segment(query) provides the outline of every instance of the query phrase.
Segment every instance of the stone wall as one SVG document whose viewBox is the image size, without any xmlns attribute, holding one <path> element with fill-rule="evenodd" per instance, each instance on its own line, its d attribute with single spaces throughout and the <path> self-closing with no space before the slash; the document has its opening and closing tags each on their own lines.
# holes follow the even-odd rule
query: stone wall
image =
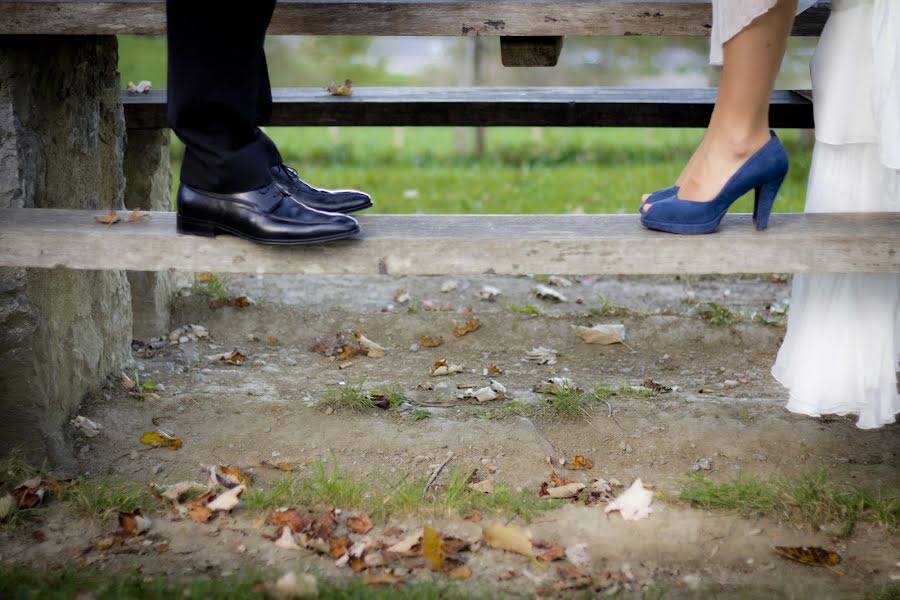
<svg viewBox="0 0 900 600">
<path fill-rule="evenodd" d="M 112 37 L 59 36 L 0 36 L 0 208 L 123 208 L 124 180 L 122 165 L 125 127 L 119 95 L 116 40 Z M 67 464 L 71 459 L 67 423 L 86 394 L 100 385 L 108 375 L 119 371 L 130 358 L 131 316 L 129 286 L 123 271 L 91 272 L 0 269 L 0 455 L 19 447 L 32 459 L 48 458 L 53 464 Z"/>
</svg>

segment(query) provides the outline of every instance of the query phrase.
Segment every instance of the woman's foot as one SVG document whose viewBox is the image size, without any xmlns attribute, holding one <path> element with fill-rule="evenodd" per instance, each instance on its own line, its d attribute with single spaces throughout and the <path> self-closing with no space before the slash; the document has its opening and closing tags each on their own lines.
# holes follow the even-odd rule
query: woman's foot
<svg viewBox="0 0 900 600">
<path fill-rule="evenodd" d="M 676 184 L 679 188 L 678 197 L 683 200 L 698 202 L 707 202 L 715 198 L 728 181 L 749 158 L 769 141 L 771 135 L 768 129 L 748 135 L 735 137 L 724 135 L 717 135 L 709 132 L 693 156 Z M 645 204 L 641 210 L 646 213 L 650 209 L 651 205 Z"/>
</svg>

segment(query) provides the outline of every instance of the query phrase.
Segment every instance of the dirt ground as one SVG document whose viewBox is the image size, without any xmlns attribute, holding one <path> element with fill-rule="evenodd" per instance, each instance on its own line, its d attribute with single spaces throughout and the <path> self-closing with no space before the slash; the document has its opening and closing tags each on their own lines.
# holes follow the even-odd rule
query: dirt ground
<svg viewBox="0 0 900 600">
<path fill-rule="evenodd" d="M 203 477 L 202 466 L 220 464 L 250 466 L 282 461 L 310 468 L 322 459 L 365 481 L 390 481 L 403 474 L 425 478 L 452 450 L 454 467 L 494 465 L 498 482 L 537 493 L 552 471 L 547 459 L 585 455 L 595 463 L 591 471 L 564 473 L 587 483 L 598 477 L 629 483 L 639 477 L 655 491 L 677 495 L 697 459 L 710 459 L 709 477 L 726 482 L 740 471 L 783 478 L 824 472 L 833 481 L 888 495 L 900 492 L 900 430 L 896 424 L 877 431 L 857 430 L 852 417 L 805 418 L 785 411 L 786 394 L 769 373 L 785 329 L 746 318 L 720 326 L 691 312 L 711 301 L 751 317 L 785 305 L 791 286 L 780 278 L 579 278 L 571 288 L 557 288 L 569 301 L 554 303 L 535 298 L 532 278 L 458 277 L 455 289 L 443 278 L 245 276 L 228 280 L 229 291 L 253 298 L 251 307 L 210 309 L 210 298 L 185 287 L 171 325 L 199 324 L 209 329 L 210 338 L 171 346 L 153 358 L 134 357 L 139 378 L 152 380 L 160 397 L 139 401 L 114 385 L 83 405 L 80 413 L 102 425 L 100 436 L 77 439 L 77 475 L 166 484 Z M 649 519 L 634 523 L 579 503 L 539 514 L 529 526 L 536 537 L 570 548 L 583 544 L 585 570 L 628 575 L 627 594 L 663 590 L 665 597 L 749 597 L 816 598 L 861 597 L 895 584 L 900 577 L 900 538 L 873 524 L 860 524 L 848 539 L 777 520 L 778 515 L 750 518 L 696 509 L 656 498 Z M 87 564 L 106 573 L 138 573 L 170 577 L 221 576 L 253 569 L 278 575 L 290 569 L 313 572 L 340 582 L 358 577 L 311 552 L 279 549 L 255 528 L 256 517 L 239 511 L 210 525 L 157 515 L 153 531 L 171 550 L 162 554 L 72 554 L 87 539 L 115 529 L 115 520 L 71 523 L 65 514 L 49 514 L 36 528 L 0 533 L 0 564 L 53 569 Z M 613 396 L 579 416 L 567 417 L 534 410 L 527 416 L 503 410 L 504 402 L 457 401 L 458 385 L 481 387 L 489 382 L 481 373 L 488 364 L 498 365 L 510 398 L 526 408 L 540 406 L 541 396 L 532 391 L 536 383 L 558 374 L 584 388 L 638 386 L 649 379 L 675 390 L 652 397 Z M 529 596 L 551 585 L 556 573 L 513 554 L 482 547 L 469 561 L 473 576 L 459 585 L 472 592 Z M 412 405 L 390 410 L 331 410 L 318 404 L 329 392 L 355 386 L 365 389 L 399 389 Z M 328 341 L 339 332 L 358 331 L 388 349 L 384 357 L 353 356 L 348 367 L 311 350 L 317 338 Z M 843 575 L 776 557 L 772 546 L 823 546 L 841 552 Z M 623 323 L 627 331 L 626 345 L 586 345 L 570 331 L 571 324 Z M 161 428 L 185 441 L 180 450 L 148 449 L 137 442 L 142 433 Z M 447 517 L 431 525 L 466 538 L 480 539 L 479 524 Z M 558 350 L 558 364 L 544 366 L 522 359 L 536 345 Z M 462 374 L 429 378 L 430 365 L 443 357 L 466 367 Z M 479 329 L 457 339 L 451 329 L 474 315 L 483 322 Z M 423 523 L 412 517 L 377 524 L 372 536 L 390 527 L 415 528 Z M 241 366 L 225 365 L 215 356 L 236 348 L 249 359 Z M 446 343 L 438 348 L 417 347 L 421 335 L 442 336 Z M 256 468 L 257 485 L 267 485 L 283 474 Z M 503 291 L 494 303 L 478 299 L 484 284 Z M 414 299 L 405 305 L 393 300 L 397 288 L 406 288 Z M 411 408 L 425 406 L 432 418 L 414 420 Z M 429 311 L 432 305 L 453 304 L 453 311 Z"/>
</svg>

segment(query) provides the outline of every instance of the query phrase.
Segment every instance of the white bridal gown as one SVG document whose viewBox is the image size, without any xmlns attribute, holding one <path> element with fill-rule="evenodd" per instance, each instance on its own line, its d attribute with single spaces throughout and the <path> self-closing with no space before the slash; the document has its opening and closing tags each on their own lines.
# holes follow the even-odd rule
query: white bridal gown
<svg viewBox="0 0 900 600">
<path fill-rule="evenodd" d="M 812 64 L 816 137 L 806 203 L 806 212 L 900 212 L 900 0 L 832 0 L 832 12 L 819 43 Z M 772 373 L 790 392 L 787 410 L 811 416 L 856 414 L 859 428 L 872 429 L 894 422 L 900 407 L 897 374 L 900 351 L 900 274 L 859 274 L 819 273 L 798 275 L 794 278 L 786 336 Z M 723 19 L 713 29 L 712 61 L 721 60 L 721 44 L 775 4 L 777 0 L 714 0 L 714 15 Z"/>
</svg>

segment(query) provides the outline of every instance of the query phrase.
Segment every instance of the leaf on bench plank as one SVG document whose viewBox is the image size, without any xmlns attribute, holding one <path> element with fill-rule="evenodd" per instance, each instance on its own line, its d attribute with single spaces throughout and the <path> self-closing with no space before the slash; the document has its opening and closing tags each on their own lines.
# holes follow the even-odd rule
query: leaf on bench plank
<svg viewBox="0 0 900 600">
<path fill-rule="evenodd" d="M 352 81 L 348 78 L 343 85 L 338 85 L 333 82 L 325 89 L 329 94 L 333 96 L 350 96 L 352 93 Z"/>
<path fill-rule="evenodd" d="M 137 84 L 132 83 L 130 80 L 126 87 L 126 90 L 131 93 L 148 93 L 152 88 L 152 82 L 146 80 L 142 80 Z"/>
<path fill-rule="evenodd" d="M 141 220 L 146 221 L 150 220 L 150 213 L 140 213 L 140 208 L 134 208 L 130 214 L 127 220 L 129 222 L 133 222 Z"/>
<path fill-rule="evenodd" d="M 95 221 L 100 224 L 111 225 L 116 223 L 120 221 L 117 212 L 114 210 L 110 210 L 106 215 L 102 216 L 96 216 Z"/>
</svg>

